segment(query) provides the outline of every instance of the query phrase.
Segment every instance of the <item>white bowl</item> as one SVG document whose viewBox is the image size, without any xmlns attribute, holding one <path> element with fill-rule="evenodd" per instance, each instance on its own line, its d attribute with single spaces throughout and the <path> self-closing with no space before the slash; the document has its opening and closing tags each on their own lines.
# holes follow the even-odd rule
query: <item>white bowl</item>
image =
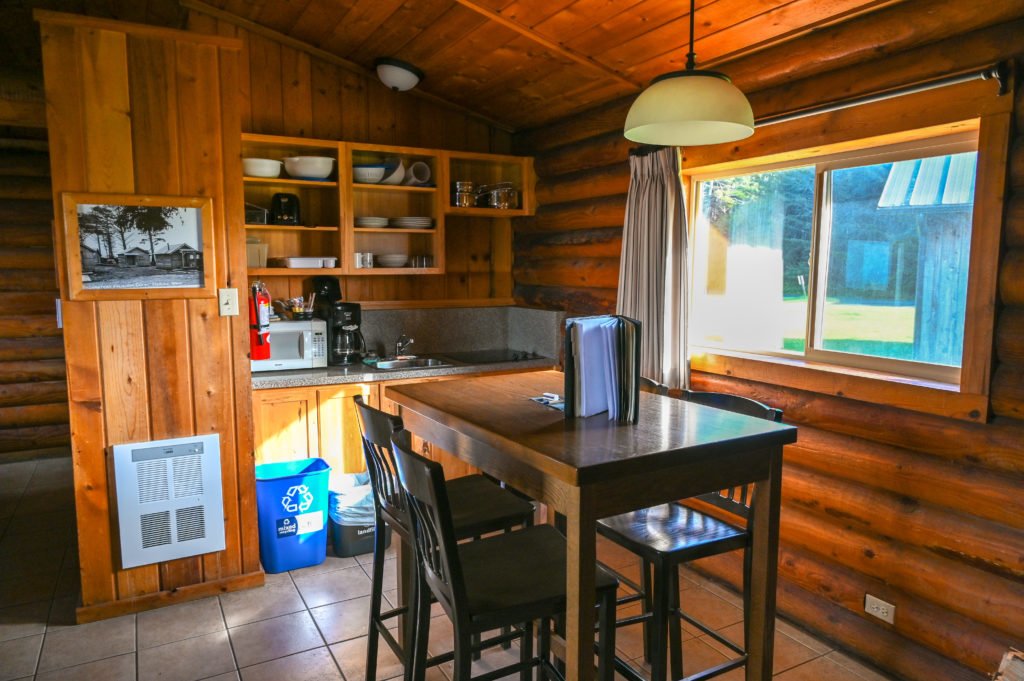
<svg viewBox="0 0 1024 681">
<path fill-rule="evenodd" d="M 353 176 L 356 182 L 362 183 L 375 184 L 380 182 L 384 177 L 386 169 L 383 165 L 370 165 L 366 166 L 353 166 Z"/>
<path fill-rule="evenodd" d="M 289 175 L 294 178 L 322 180 L 329 177 L 333 169 L 334 159 L 330 157 L 310 156 L 298 156 L 284 159 L 285 168 Z"/>
<path fill-rule="evenodd" d="M 405 175 L 405 169 L 402 161 L 398 160 L 394 170 L 381 181 L 381 184 L 392 185 L 398 185 L 402 183 Z"/>
<path fill-rule="evenodd" d="M 279 176 L 281 171 L 282 162 L 274 159 L 254 158 L 243 158 L 243 175 L 253 177 L 263 177 L 274 178 Z"/>
<path fill-rule="evenodd" d="M 374 256 L 375 265 L 387 268 L 393 268 L 404 267 L 408 261 L 408 254 L 381 254 Z"/>
</svg>

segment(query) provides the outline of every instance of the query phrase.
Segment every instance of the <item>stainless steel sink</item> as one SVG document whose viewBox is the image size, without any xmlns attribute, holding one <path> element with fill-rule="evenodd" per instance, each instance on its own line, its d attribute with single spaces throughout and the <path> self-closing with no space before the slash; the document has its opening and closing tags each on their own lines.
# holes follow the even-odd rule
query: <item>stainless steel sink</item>
<svg viewBox="0 0 1024 681">
<path fill-rule="evenodd" d="M 409 359 L 381 360 L 377 362 L 376 367 L 382 370 L 397 370 L 420 369 L 447 367 L 454 366 L 450 363 L 442 360 L 430 358 L 415 358 Z"/>
</svg>

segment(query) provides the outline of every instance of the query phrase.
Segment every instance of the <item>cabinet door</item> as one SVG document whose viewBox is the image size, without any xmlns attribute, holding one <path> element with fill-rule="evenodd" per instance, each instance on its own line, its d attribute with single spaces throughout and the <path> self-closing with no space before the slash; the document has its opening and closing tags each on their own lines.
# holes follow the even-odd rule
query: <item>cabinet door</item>
<svg viewBox="0 0 1024 681">
<path fill-rule="evenodd" d="M 353 396 L 362 395 L 365 402 L 374 407 L 379 407 L 377 384 L 350 384 L 316 389 L 319 418 L 319 440 L 320 456 L 330 464 L 333 470 L 345 473 L 353 473 L 365 470 L 361 438 Z"/>
<path fill-rule="evenodd" d="M 311 389 L 255 391 L 253 397 L 255 429 L 255 458 L 257 464 L 293 460 L 319 456 L 316 398 L 316 392 Z"/>
<path fill-rule="evenodd" d="M 431 460 L 441 463 L 444 469 L 446 479 L 450 479 L 478 473 L 479 469 L 463 461 L 446 450 L 417 436 L 412 433 L 411 440 L 414 451 Z M 395 402 L 384 397 L 384 390 L 386 385 L 395 385 L 438 380 L 452 380 L 446 377 L 405 381 L 396 381 L 389 384 L 380 384 L 382 410 L 392 414 L 400 415 L 401 409 Z"/>
</svg>

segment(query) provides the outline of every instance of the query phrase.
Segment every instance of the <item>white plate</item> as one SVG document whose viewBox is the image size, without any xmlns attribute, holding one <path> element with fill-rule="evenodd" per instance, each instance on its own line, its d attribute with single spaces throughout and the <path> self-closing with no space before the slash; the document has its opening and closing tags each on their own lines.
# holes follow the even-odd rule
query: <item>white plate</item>
<svg viewBox="0 0 1024 681">
<path fill-rule="evenodd" d="M 388 224 L 388 218 L 382 217 L 371 217 L 368 216 L 364 217 L 355 217 L 355 225 L 363 227 L 386 227 Z"/>
</svg>

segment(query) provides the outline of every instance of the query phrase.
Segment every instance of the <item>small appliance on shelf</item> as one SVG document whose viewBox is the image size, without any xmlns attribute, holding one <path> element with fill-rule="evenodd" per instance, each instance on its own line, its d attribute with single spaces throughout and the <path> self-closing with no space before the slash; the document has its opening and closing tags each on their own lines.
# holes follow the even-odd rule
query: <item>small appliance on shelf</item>
<svg viewBox="0 0 1024 681">
<path fill-rule="evenodd" d="M 273 195 L 271 203 L 271 213 L 272 223 L 276 225 L 297 225 L 301 224 L 299 199 L 297 195 L 288 193 L 277 193 Z"/>
</svg>

